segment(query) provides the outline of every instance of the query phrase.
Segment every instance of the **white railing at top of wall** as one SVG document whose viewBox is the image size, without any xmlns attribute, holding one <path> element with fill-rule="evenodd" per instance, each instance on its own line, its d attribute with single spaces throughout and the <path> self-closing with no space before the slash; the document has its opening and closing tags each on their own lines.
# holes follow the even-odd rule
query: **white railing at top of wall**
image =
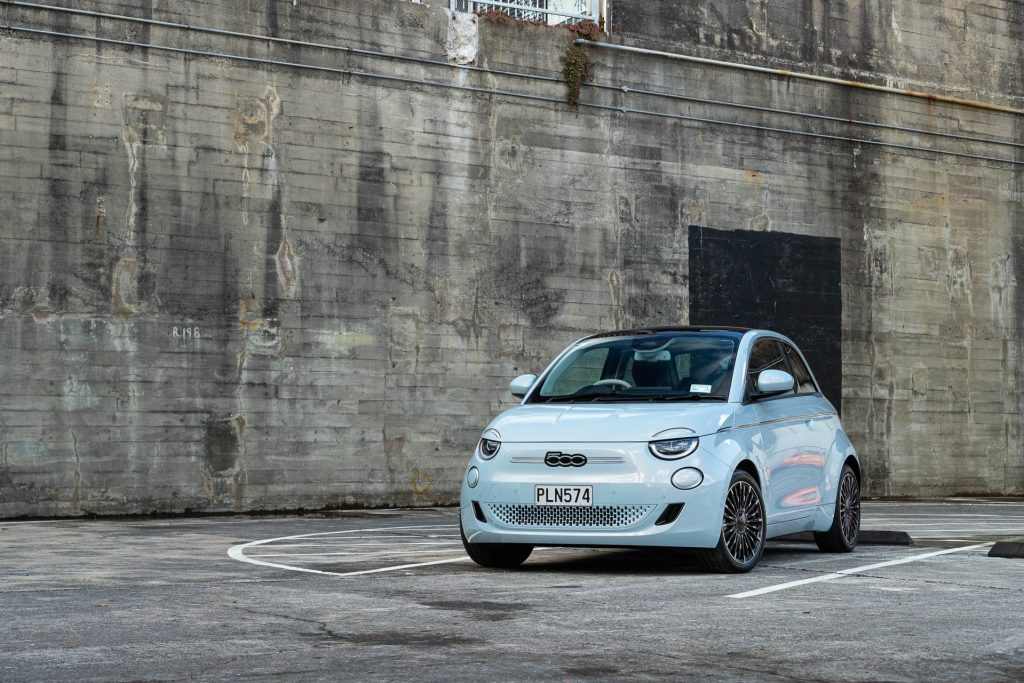
<svg viewBox="0 0 1024 683">
<path fill-rule="evenodd" d="M 477 12 L 493 9 L 509 15 L 517 19 L 533 21 L 542 21 L 548 24 L 574 23 L 586 20 L 599 22 L 602 0 L 449 0 L 449 6 L 452 11 Z"/>
</svg>

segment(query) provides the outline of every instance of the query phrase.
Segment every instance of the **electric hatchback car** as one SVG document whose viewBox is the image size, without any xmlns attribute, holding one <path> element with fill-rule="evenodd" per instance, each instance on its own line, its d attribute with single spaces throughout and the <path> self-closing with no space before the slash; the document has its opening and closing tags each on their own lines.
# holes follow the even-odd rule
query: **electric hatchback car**
<svg viewBox="0 0 1024 683">
<path fill-rule="evenodd" d="M 526 560 L 535 546 L 667 547 L 699 549 L 708 567 L 719 572 L 746 572 L 756 565 L 769 538 L 810 530 L 823 552 L 852 552 L 859 535 L 861 470 L 858 457 L 831 403 L 824 397 L 802 353 L 789 338 L 769 331 L 718 327 L 673 327 L 611 332 L 580 339 L 557 356 L 539 378 L 525 374 L 511 381 L 510 390 L 523 401 L 495 418 L 483 432 L 462 482 L 460 520 L 463 542 L 470 557 L 484 567 L 512 568 Z"/>
</svg>

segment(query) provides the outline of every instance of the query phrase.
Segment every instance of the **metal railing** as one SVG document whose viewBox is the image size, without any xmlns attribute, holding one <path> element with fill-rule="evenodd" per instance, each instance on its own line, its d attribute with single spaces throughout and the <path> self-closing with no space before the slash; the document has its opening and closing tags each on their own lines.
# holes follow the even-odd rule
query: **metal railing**
<svg viewBox="0 0 1024 683">
<path fill-rule="evenodd" d="M 490 10 L 498 11 L 518 20 L 542 22 L 551 25 L 567 23 L 576 23 L 586 20 L 599 22 L 601 0 L 450 0 L 449 6 L 452 11 L 469 12 L 475 13 Z"/>
</svg>

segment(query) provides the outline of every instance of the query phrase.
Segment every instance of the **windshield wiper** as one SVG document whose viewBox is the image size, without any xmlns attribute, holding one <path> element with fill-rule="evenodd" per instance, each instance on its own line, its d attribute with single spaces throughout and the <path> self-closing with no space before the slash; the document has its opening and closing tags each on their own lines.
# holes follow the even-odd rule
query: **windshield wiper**
<svg viewBox="0 0 1024 683">
<path fill-rule="evenodd" d="M 593 400 L 599 398 L 604 398 L 610 396 L 611 394 L 603 392 L 588 392 L 590 393 L 573 394 L 558 396 L 546 397 L 544 402 L 549 403 L 573 403 L 579 400 Z"/>
<path fill-rule="evenodd" d="M 564 397 L 582 399 L 591 403 L 608 402 L 633 402 L 637 403 L 652 402 L 678 402 L 701 401 L 715 401 L 724 402 L 728 399 L 720 396 L 693 394 L 665 394 L 643 395 L 612 393 L 614 394 L 591 394 L 574 397 Z"/>
<path fill-rule="evenodd" d="M 689 401 L 717 401 L 722 402 L 727 401 L 727 398 L 719 396 L 707 394 L 660 394 L 644 397 L 637 397 L 652 401 L 665 401 L 669 402 L 674 401 L 678 402 Z"/>
<path fill-rule="evenodd" d="M 720 396 L 705 394 L 659 394 L 643 395 L 603 392 L 589 392 L 585 393 L 546 397 L 544 402 L 548 403 L 605 402 L 659 402 L 715 401 L 724 402 L 728 399 Z"/>
</svg>

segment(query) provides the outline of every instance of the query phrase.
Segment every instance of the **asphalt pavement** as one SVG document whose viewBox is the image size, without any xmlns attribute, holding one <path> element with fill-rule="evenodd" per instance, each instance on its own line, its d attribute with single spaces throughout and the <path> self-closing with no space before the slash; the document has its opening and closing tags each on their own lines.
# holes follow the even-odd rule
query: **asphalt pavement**
<svg viewBox="0 0 1024 683">
<path fill-rule="evenodd" d="M 635 680 L 1024 680 L 1024 559 L 987 557 L 992 541 L 1024 536 L 1024 501 L 951 499 L 922 503 L 866 502 L 864 528 L 908 531 L 916 542 L 911 547 L 863 546 L 848 555 L 823 554 L 807 543 L 770 543 L 759 568 L 747 575 L 710 575 L 686 552 L 633 550 L 540 549 L 516 572 L 477 568 L 462 552 L 454 509 L 360 511 L 308 516 L 72 520 L 0 523 L 0 680 L 249 680 L 274 676 L 286 680 Z"/>
</svg>

